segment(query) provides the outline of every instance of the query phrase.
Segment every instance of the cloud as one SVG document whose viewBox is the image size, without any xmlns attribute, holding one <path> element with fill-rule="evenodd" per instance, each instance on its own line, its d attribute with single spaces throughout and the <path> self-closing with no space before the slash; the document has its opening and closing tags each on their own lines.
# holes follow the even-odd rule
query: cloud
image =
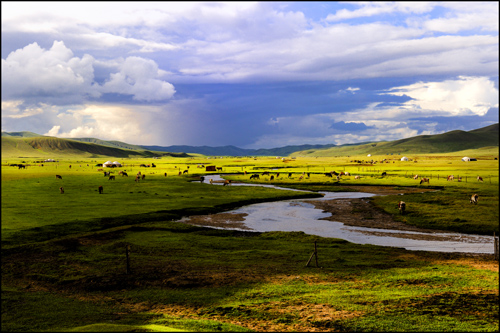
<svg viewBox="0 0 500 333">
<path fill-rule="evenodd" d="M 66 100 L 72 96 L 82 96 L 89 95 L 93 97 L 99 97 L 99 92 L 95 90 L 92 84 L 93 76 L 93 57 L 86 55 L 81 58 L 74 57 L 72 51 L 65 47 L 64 43 L 55 41 L 49 50 L 42 49 L 36 42 L 10 53 L 6 59 L 2 59 L 2 99 L 16 99 L 33 97 L 37 98 L 63 96 Z"/>
<path fill-rule="evenodd" d="M 110 79 L 101 86 L 100 91 L 106 93 L 113 93 L 133 95 L 134 100 L 153 101 L 169 99 L 176 93 L 173 85 L 167 82 L 158 79 L 160 72 L 157 65 L 154 61 L 137 57 L 129 57 L 119 64 L 119 72 L 110 74 Z"/>
<path fill-rule="evenodd" d="M 336 122 L 332 124 L 329 128 L 342 131 L 354 132 L 363 131 L 368 129 L 372 127 L 367 126 L 362 122 L 349 122 L 339 121 L 341 122 Z"/>
<path fill-rule="evenodd" d="M 85 54 L 80 58 L 74 56 L 72 51 L 60 41 L 55 41 L 48 51 L 40 47 L 36 42 L 10 53 L 6 59 L 2 59 L 2 98 L 6 100 L 13 99 L 34 100 L 38 102 L 48 102 L 61 105 L 72 104 L 98 98 L 104 93 L 114 93 L 133 96 L 133 99 L 140 101 L 156 101 L 169 99 L 176 93 L 173 85 L 160 79 L 165 74 L 153 60 L 132 56 L 125 59 L 119 58 L 106 61 L 113 64 L 106 67 L 110 72 L 106 73 L 107 81 L 101 86 L 95 81 L 94 68 L 98 63 L 92 56 Z"/>
<path fill-rule="evenodd" d="M 498 107 L 498 91 L 493 81 L 486 77 L 470 77 L 462 76 L 454 80 L 447 80 L 440 82 L 420 82 L 406 86 L 392 88 L 385 94 L 400 96 L 408 96 L 413 99 L 402 104 L 403 109 L 424 113 L 428 111 L 439 111 L 449 115 L 468 115 L 472 114 L 485 115 L 491 107 Z"/>
</svg>

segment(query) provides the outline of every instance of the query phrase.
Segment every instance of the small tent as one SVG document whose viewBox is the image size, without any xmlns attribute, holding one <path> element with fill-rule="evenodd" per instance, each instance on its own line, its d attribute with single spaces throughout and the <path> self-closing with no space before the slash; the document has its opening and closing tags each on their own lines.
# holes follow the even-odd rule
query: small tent
<svg viewBox="0 0 500 333">
<path fill-rule="evenodd" d="M 464 157 L 463 156 L 462 161 L 468 161 L 466 162 L 470 161 L 470 158 L 468 157 Z"/>
<path fill-rule="evenodd" d="M 115 167 L 122 167 L 122 164 L 116 161 L 114 161 L 113 164 Z"/>
<path fill-rule="evenodd" d="M 404 157 L 401 158 L 401 161 L 409 161 L 409 159 L 408 158 L 404 156 Z"/>
<path fill-rule="evenodd" d="M 115 162 L 108 161 L 104 163 L 103 162 L 103 167 L 110 167 L 112 168 L 119 167 L 123 166 L 120 163 L 115 161 Z"/>
<path fill-rule="evenodd" d="M 371 157 L 371 154 L 368 154 L 367 157 Z"/>
</svg>

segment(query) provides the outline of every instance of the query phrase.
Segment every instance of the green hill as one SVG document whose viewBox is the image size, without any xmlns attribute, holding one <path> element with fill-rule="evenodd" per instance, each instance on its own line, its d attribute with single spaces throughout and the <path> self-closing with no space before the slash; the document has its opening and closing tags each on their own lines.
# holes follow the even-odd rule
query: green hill
<svg viewBox="0 0 500 333">
<path fill-rule="evenodd" d="M 370 154 L 375 155 L 402 154 L 441 153 L 446 153 L 471 149 L 476 149 L 486 147 L 495 147 L 499 146 L 499 123 L 471 131 L 465 131 L 457 130 L 435 135 L 424 135 L 388 142 L 375 142 L 356 145 L 351 144 L 338 146 L 326 149 L 306 150 L 293 153 L 292 156 L 332 156 L 363 155 Z"/>
<path fill-rule="evenodd" d="M 168 156 L 186 157 L 188 154 L 176 154 L 165 152 L 153 152 L 146 150 L 138 150 L 124 149 L 101 145 L 93 143 L 89 143 L 66 139 L 42 136 L 32 137 L 7 136 L 2 136 L 2 158 L 31 157 L 47 158 L 79 156 L 77 157 L 122 157 L 145 157 Z"/>
</svg>

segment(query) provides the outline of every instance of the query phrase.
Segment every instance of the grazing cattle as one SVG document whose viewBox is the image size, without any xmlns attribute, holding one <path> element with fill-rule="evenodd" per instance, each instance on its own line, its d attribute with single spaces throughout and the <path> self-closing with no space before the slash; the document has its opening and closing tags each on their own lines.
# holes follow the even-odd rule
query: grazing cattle
<svg viewBox="0 0 500 333">
<path fill-rule="evenodd" d="M 139 171 L 137 174 L 137 176 L 141 176 L 141 172 Z"/>
<path fill-rule="evenodd" d="M 222 167 L 216 167 L 217 171 L 222 171 Z"/>
<path fill-rule="evenodd" d="M 340 180 L 340 176 L 338 174 L 336 177 L 337 182 L 338 181 Z"/>
<path fill-rule="evenodd" d="M 274 175 L 271 175 L 270 177 L 270 181 L 273 180 L 274 180 Z"/>
<path fill-rule="evenodd" d="M 187 174 L 188 172 L 188 170 L 184 170 L 183 173 L 183 174 Z"/>
<path fill-rule="evenodd" d="M 277 173 L 276 175 L 276 179 L 279 177 L 280 173 Z"/>
<path fill-rule="evenodd" d="M 165 171 L 164 176 L 167 177 L 167 173 Z"/>
<path fill-rule="evenodd" d="M 323 174 L 327 177 L 332 177 L 332 174 L 330 173 L 325 173 Z"/>
<path fill-rule="evenodd" d="M 477 179 L 479 181 L 483 182 L 483 181 L 482 177 L 478 176 Z"/>
<path fill-rule="evenodd" d="M 462 177 L 458 177 L 458 180 L 456 181 L 461 182 L 462 181 Z"/>
<path fill-rule="evenodd" d="M 338 176 L 340 174 L 334 171 L 331 171 L 331 174 L 335 176 Z"/>
<path fill-rule="evenodd" d="M 59 189 L 61 194 L 64 194 L 64 190 L 63 187 L 60 187 Z"/>
<path fill-rule="evenodd" d="M 418 180 L 418 175 L 417 174 L 413 176 L 414 181 L 415 180 Z"/>
<path fill-rule="evenodd" d="M 360 176 L 355 176 L 354 179 L 360 179 Z"/>
<path fill-rule="evenodd" d="M 384 173 L 383 171 L 381 175 L 382 177 L 387 176 L 387 174 L 384 170 Z"/>
<path fill-rule="evenodd" d="M 345 172 L 345 176 L 350 176 L 350 173 L 349 172 Z"/>
<path fill-rule="evenodd" d="M 429 178 L 421 178 L 420 184 L 421 184 L 425 182 L 429 183 Z"/>
<path fill-rule="evenodd" d="M 269 172 L 267 171 L 265 172 L 263 172 L 262 175 L 264 176 L 265 175 L 269 175 Z"/>
<path fill-rule="evenodd" d="M 139 182 L 140 181 L 140 177 L 138 174 L 135 179 L 135 182 Z"/>
<path fill-rule="evenodd" d="M 473 194 L 470 199 L 470 203 L 473 204 L 477 204 L 478 202 L 478 194 Z"/>
<path fill-rule="evenodd" d="M 303 179 L 303 175 L 302 174 L 299 178 L 299 180 L 302 180 Z"/>
<path fill-rule="evenodd" d="M 57 178 L 55 179 L 61 179 L 63 178 L 59 175 L 54 176 Z"/>
<path fill-rule="evenodd" d="M 260 179 L 260 176 L 258 174 L 254 174 L 250 176 L 250 179 Z"/>
<path fill-rule="evenodd" d="M 223 186 L 230 185 L 231 185 L 231 180 L 225 180 L 223 184 Z"/>
<path fill-rule="evenodd" d="M 454 176 L 453 175 L 449 175 L 447 178 L 447 181 L 453 181 L 454 180 Z"/>
<path fill-rule="evenodd" d="M 146 167 L 148 166 L 144 164 L 140 164 L 140 167 Z"/>
<path fill-rule="evenodd" d="M 18 169 L 25 169 L 25 165 L 19 164 L 18 167 Z"/>
<path fill-rule="evenodd" d="M 126 172 L 122 172 L 122 178 L 124 176 L 128 177 L 128 174 Z"/>
<path fill-rule="evenodd" d="M 110 172 L 104 172 L 104 177 L 110 176 Z"/>
<path fill-rule="evenodd" d="M 103 187 L 101 186 L 98 187 L 99 194 L 102 194 L 103 192 Z"/>
<path fill-rule="evenodd" d="M 292 173 L 289 173 L 288 176 L 288 178 L 291 178 L 292 177 Z"/>
<path fill-rule="evenodd" d="M 97 169 L 98 172 L 102 172 L 104 170 L 102 169 Z"/>
<path fill-rule="evenodd" d="M 405 211 L 406 205 L 404 201 L 400 201 L 398 204 L 398 208 L 401 215 L 404 215 Z"/>
<path fill-rule="evenodd" d="M 115 176 L 109 176 L 109 179 L 107 180 L 115 180 Z"/>
<path fill-rule="evenodd" d="M 142 180 L 146 179 L 145 178 L 145 174 L 142 175 Z"/>
<path fill-rule="evenodd" d="M 179 176 L 183 174 L 182 173 L 180 170 L 178 174 Z"/>
</svg>

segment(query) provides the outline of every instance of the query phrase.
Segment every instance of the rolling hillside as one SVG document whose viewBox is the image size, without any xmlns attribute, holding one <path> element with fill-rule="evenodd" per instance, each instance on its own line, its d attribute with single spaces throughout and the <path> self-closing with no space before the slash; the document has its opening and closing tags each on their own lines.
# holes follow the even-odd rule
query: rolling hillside
<svg viewBox="0 0 500 333">
<path fill-rule="evenodd" d="M 268 149 L 244 149 L 233 146 L 213 147 L 203 146 L 199 147 L 187 146 L 140 146 L 117 141 L 107 141 L 93 138 L 65 139 L 43 136 L 30 132 L 2 132 L 2 158 L 23 157 L 43 157 L 47 158 L 75 156 L 90 157 L 142 157 L 169 156 L 186 157 L 190 154 L 199 154 L 211 156 L 347 156 L 373 154 L 371 155 L 434 153 L 446 153 L 486 147 L 499 147 L 499 123 L 469 131 L 457 130 L 435 135 L 424 135 L 388 142 L 375 142 L 340 145 L 310 145 L 290 146 Z"/>
<path fill-rule="evenodd" d="M 74 156 L 99 158 L 100 157 L 142 157 L 171 156 L 184 157 L 189 156 L 186 154 L 175 154 L 164 152 L 153 152 L 146 150 L 136 150 L 124 149 L 101 145 L 93 143 L 89 143 L 66 139 L 42 136 L 32 137 L 19 137 L 7 135 L 2 135 L 2 150 L 1 152 L 2 158 L 22 158 L 26 157 L 47 158 L 57 158 Z"/>
<path fill-rule="evenodd" d="M 314 156 L 335 156 L 358 155 L 370 154 L 375 155 L 421 153 L 446 153 L 471 149 L 476 149 L 484 147 L 499 147 L 499 123 L 471 131 L 465 131 L 457 130 L 435 135 L 425 135 L 387 142 L 377 142 L 355 145 L 344 145 L 326 149 L 312 150 L 306 150 L 293 153 L 293 156 L 305 155 Z"/>
</svg>

